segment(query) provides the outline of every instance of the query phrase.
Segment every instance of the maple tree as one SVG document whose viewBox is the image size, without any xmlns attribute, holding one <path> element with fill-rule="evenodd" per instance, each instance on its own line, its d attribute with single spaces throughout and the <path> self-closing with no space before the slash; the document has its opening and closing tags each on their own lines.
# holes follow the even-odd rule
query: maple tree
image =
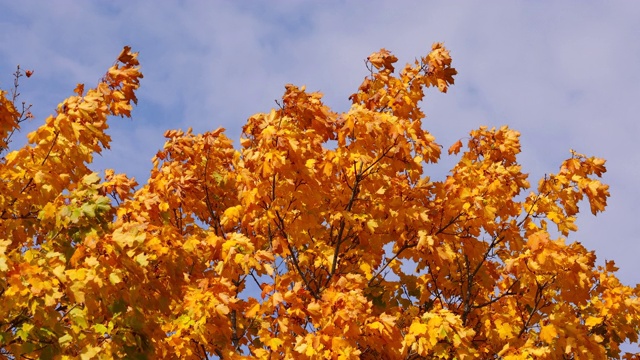
<svg viewBox="0 0 640 360">
<path fill-rule="evenodd" d="M 507 127 L 492 129 L 481 127 L 448 149 L 459 161 L 442 181 L 429 179 L 430 166 L 441 158 L 441 147 L 424 128 L 419 104 L 429 86 L 446 93 L 456 73 L 447 50 L 437 42 L 429 53 L 395 74 L 396 57 L 384 49 L 368 57 L 369 74 L 353 96 L 350 110 L 337 114 L 322 103 L 321 94 L 288 84 L 279 108 L 248 118 L 237 150 L 221 129 L 201 134 L 177 130 L 166 131 L 166 145 L 154 158 L 149 180 L 142 187 L 126 175 L 107 170 L 102 176 L 89 168 L 94 155 L 109 147 L 108 116 L 130 116 L 141 77 L 137 55 L 127 46 L 96 87 L 87 91 L 80 85 L 28 139 L 28 144 L 12 151 L 10 137 L 31 114 L 24 106 L 18 111 L 15 92 L 0 94 L 0 269 L 0 355 L 9 358 L 257 358 L 372 358 L 395 359 L 442 358 L 592 358 L 621 357 L 620 343 L 637 341 L 640 328 L 640 289 L 620 284 L 613 261 L 597 266 L 595 253 L 566 238 L 574 231 L 579 202 L 587 201 L 593 214 L 604 210 L 609 188 L 598 180 L 605 171 L 604 160 L 573 152 L 556 173 L 545 176 L 532 191 L 516 155 L 520 152 L 519 133 Z"/>
</svg>

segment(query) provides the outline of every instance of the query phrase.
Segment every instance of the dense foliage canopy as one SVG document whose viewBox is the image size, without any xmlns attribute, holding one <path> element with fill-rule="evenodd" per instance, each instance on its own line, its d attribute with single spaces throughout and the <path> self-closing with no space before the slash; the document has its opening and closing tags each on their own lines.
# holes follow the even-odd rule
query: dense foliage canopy
<svg viewBox="0 0 640 360">
<path fill-rule="evenodd" d="M 142 185 L 123 174 L 93 172 L 90 167 L 94 155 L 109 147 L 108 117 L 130 115 L 141 75 L 136 54 L 126 47 L 95 89 L 77 88 L 38 129 L 28 135 L 28 145 L 11 150 L 11 136 L 30 115 L 27 108 L 17 106 L 16 91 L 0 93 L 0 270 L 0 356 L 11 358 L 238 358 L 242 356 L 262 358 L 375 359 L 458 358 L 540 359 L 621 357 L 620 343 L 637 340 L 640 327 L 640 290 L 619 283 L 613 261 L 597 267 L 595 254 L 567 237 L 574 231 L 581 199 L 594 214 L 604 210 L 609 188 L 597 179 L 605 172 L 604 160 L 575 153 L 532 188 L 516 157 L 520 151 L 519 133 L 507 127 L 496 129 L 481 127 L 448 149 L 457 162 L 442 181 L 430 180 L 430 165 L 441 158 L 441 147 L 425 128 L 419 103 L 430 86 L 446 92 L 456 73 L 447 50 L 437 42 L 428 54 L 395 73 L 396 57 L 384 49 L 368 57 L 369 74 L 351 98 L 352 106 L 346 113 L 336 113 L 323 104 L 320 95 L 289 84 L 277 109 L 250 117 L 244 127 L 238 150 L 220 129 L 202 134 L 169 129 L 165 146 L 156 154 L 148 181 Z"/>
</svg>

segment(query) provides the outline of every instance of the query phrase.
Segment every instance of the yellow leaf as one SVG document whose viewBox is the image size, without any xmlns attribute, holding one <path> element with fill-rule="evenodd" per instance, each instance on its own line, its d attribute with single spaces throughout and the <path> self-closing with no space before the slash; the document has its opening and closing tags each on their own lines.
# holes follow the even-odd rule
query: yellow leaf
<svg viewBox="0 0 640 360">
<path fill-rule="evenodd" d="M 167 211 L 170 207 L 168 202 L 161 202 L 158 208 L 159 208 L 160 211 Z"/>
<path fill-rule="evenodd" d="M 314 170 L 317 160 L 315 159 L 307 159 L 305 163 L 305 167 L 309 169 L 310 170 Z"/>
<path fill-rule="evenodd" d="M 215 307 L 217 313 L 222 316 L 227 315 L 229 312 L 229 307 L 223 304 L 217 304 Z"/>
<path fill-rule="evenodd" d="M 147 266 L 149 262 L 148 261 L 148 255 L 147 255 L 143 253 L 139 253 L 135 258 L 136 262 L 142 266 Z"/>
<path fill-rule="evenodd" d="M 366 225 L 370 233 L 373 234 L 375 233 L 375 230 L 378 226 L 378 224 L 375 220 L 371 219 L 366 222 Z"/>
<path fill-rule="evenodd" d="M 53 268 L 52 272 L 61 282 L 65 282 L 66 281 L 66 277 L 65 272 L 66 268 L 64 265 L 60 265 Z"/>
<path fill-rule="evenodd" d="M 41 220 L 51 219 L 55 218 L 55 216 L 57 208 L 51 203 L 47 203 L 38 214 L 38 218 Z"/>
<path fill-rule="evenodd" d="M 295 346 L 294 350 L 299 353 L 304 354 L 302 353 L 306 353 L 307 356 L 313 355 L 315 352 L 316 351 L 312 351 L 310 354 L 307 350 L 308 348 L 311 349 L 306 342 L 300 342 Z"/>
<path fill-rule="evenodd" d="M 69 343 L 73 340 L 73 337 L 71 336 L 72 335 L 66 334 L 62 336 L 58 339 L 59 344 L 63 346 Z"/>
<path fill-rule="evenodd" d="M 383 324 L 388 328 L 392 328 L 395 326 L 397 318 L 394 316 L 384 313 L 382 313 L 379 317 Z"/>
<path fill-rule="evenodd" d="M 558 335 L 554 325 L 549 324 L 551 325 L 543 325 L 540 331 L 540 339 L 544 341 L 549 344 L 553 342 L 556 336 Z"/>
<path fill-rule="evenodd" d="M 80 354 L 80 356 L 81 360 L 87 360 L 95 358 L 100 352 L 101 348 L 96 346 L 92 346 L 88 345 Z"/>
<path fill-rule="evenodd" d="M 116 242 L 122 247 L 133 246 L 137 244 L 142 243 L 146 237 L 146 233 L 142 231 L 142 226 L 140 225 L 127 229 L 121 228 L 117 228 L 112 234 L 112 239 Z"/>
<path fill-rule="evenodd" d="M 366 325 L 368 328 L 373 330 L 377 330 L 381 333 L 383 332 L 384 328 L 385 328 L 383 324 L 377 321 L 374 322 Z"/>
<path fill-rule="evenodd" d="M 372 275 L 372 271 L 371 266 L 367 263 L 366 262 L 362 262 L 360 265 L 360 270 L 362 270 L 367 280 L 371 279 Z"/>
<path fill-rule="evenodd" d="M 427 234 L 427 232 L 422 230 L 418 232 L 418 241 L 417 248 L 421 250 L 432 247 L 434 245 L 435 241 L 433 237 L 433 236 Z"/>
<path fill-rule="evenodd" d="M 114 284 L 114 285 L 119 283 L 123 281 L 122 280 L 117 274 L 112 272 L 112 273 L 109 274 L 109 279 L 112 284 Z"/>
<path fill-rule="evenodd" d="M 276 306 L 285 300 L 280 292 L 275 292 L 272 296 L 271 301 L 272 299 L 273 306 Z"/>
<path fill-rule="evenodd" d="M 315 316 L 319 316 L 322 314 L 321 311 L 321 306 L 317 302 L 313 302 L 307 305 L 307 309 L 311 315 Z"/>
<path fill-rule="evenodd" d="M 416 321 L 414 321 L 411 325 L 409 329 L 409 333 L 416 335 L 423 335 L 427 333 L 427 325 Z"/>
<path fill-rule="evenodd" d="M 12 241 L 10 240 L 0 240 L 0 254 L 5 254 L 7 250 L 7 247 L 10 246 Z"/>
<path fill-rule="evenodd" d="M 253 306 L 246 311 L 245 316 L 247 318 L 254 318 L 260 309 L 260 303 L 258 303 L 256 302 Z"/>
<path fill-rule="evenodd" d="M 497 355 L 499 356 L 503 356 L 509 349 L 510 348 L 510 344 L 508 343 L 503 346 L 503 347 Z"/>
<path fill-rule="evenodd" d="M 232 223 L 236 223 L 240 219 L 241 213 L 243 208 L 242 205 L 235 205 L 237 206 L 230 207 L 225 210 L 223 214 L 223 216 L 221 220 L 222 225 L 227 225 Z"/>
<path fill-rule="evenodd" d="M 514 334 L 514 329 L 509 323 L 501 322 L 498 324 L 500 325 L 496 324 L 496 325 L 499 337 L 504 340 L 513 338 Z"/>
<path fill-rule="evenodd" d="M 284 341 L 278 338 L 273 338 L 268 341 L 267 341 L 266 345 L 270 347 L 273 351 L 277 350 L 277 348 L 283 344 L 284 344 Z"/>
<path fill-rule="evenodd" d="M 599 324 L 602 322 L 602 318 L 593 316 L 590 316 L 586 319 L 585 324 L 586 326 L 590 327 L 590 328 Z"/>
<path fill-rule="evenodd" d="M 274 270 L 271 264 L 267 263 L 266 263 L 262 265 L 265 270 L 267 274 L 267 275 L 272 276 L 274 272 Z"/>
<path fill-rule="evenodd" d="M 99 263 L 98 259 L 96 257 L 92 256 L 85 258 L 85 260 L 84 262 L 87 266 L 88 267 L 92 268 L 97 266 Z"/>
<path fill-rule="evenodd" d="M 75 301 L 80 303 L 85 302 L 85 291 L 84 293 L 85 288 L 84 284 L 81 282 L 76 282 L 71 285 L 70 290 L 72 291 Z"/>
</svg>

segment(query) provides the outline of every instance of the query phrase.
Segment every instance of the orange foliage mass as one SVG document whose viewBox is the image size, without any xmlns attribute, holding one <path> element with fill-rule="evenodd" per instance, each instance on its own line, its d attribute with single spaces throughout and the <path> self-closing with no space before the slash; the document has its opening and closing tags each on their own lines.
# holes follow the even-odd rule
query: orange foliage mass
<svg viewBox="0 0 640 360">
<path fill-rule="evenodd" d="M 136 54 L 126 47 L 98 85 L 86 92 L 81 84 L 29 138 L 27 146 L 11 151 L 8 137 L 19 127 L 22 115 L 3 91 L 0 101 L 0 229 L 0 356 L 34 358 L 197 358 L 388 359 L 445 358 L 593 358 L 620 357 L 620 343 L 637 340 L 640 327 L 640 290 L 619 283 L 613 262 L 596 267 L 594 253 L 564 238 L 553 238 L 550 225 L 565 237 L 575 230 L 580 200 L 587 200 L 593 214 L 604 210 L 609 191 L 598 179 L 605 171 L 604 160 L 572 152 L 556 174 L 548 174 L 533 191 L 516 157 L 520 151 L 519 132 L 508 128 L 471 130 L 466 144 L 458 140 L 448 151 L 459 160 L 442 182 L 429 179 L 429 164 L 439 161 L 442 147 L 424 127 L 419 103 L 430 86 L 446 93 L 456 73 L 447 50 L 437 42 L 428 54 L 394 74 L 397 58 L 385 49 L 368 56 L 369 74 L 351 98 L 353 104 L 347 113 L 336 113 L 323 104 L 322 95 L 288 84 L 279 108 L 248 118 L 237 150 L 221 129 L 201 134 L 169 129 L 165 146 L 156 154 L 148 181 L 141 187 L 132 179 L 108 169 L 102 178 L 89 168 L 94 155 L 109 147 L 108 116 L 130 116 L 141 74 Z"/>
</svg>

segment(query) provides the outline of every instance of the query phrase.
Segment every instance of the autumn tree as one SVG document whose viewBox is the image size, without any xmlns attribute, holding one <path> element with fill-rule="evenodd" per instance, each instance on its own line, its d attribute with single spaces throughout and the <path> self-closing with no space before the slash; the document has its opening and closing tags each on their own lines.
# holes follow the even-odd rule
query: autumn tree
<svg viewBox="0 0 640 360">
<path fill-rule="evenodd" d="M 350 110 L 337 114 L 323 103 L 321 94 L 288 84 L 278 108 L 248 118 L 237 149 L 220 129 L 202 134 L 178 130 L 166 131 L 166 144 L 153 159 L 149 180 L 141 186 L 124 174 L 93 172 L 90 167 L 94 155 L 109 147 L 108 117 L 130 116 L 141 76 L 137 55 L 126 47 L 96 87 L 86 92 L 82 84 L 28 138 L 28 145 L 12 150 L 10 138 L 29 114 L 10 93 L 2 92 L 0 99 L 0 290 L 0 355 L 9 358 L 181 358 L 408 359 L 431 358 L 562 359 L 621 357 L 620 343 L 637 341 L 640 328 L 640 289 L 620 284 L 613 261 L 596 266 L 596 255 L 574 240 L 579 205 L 588 204 L 593 215 L 604 210 L 609 190 L 599 179 L 605 171 L 604 160 L 572 152 L 556 173 L 549 173 L 532 188 L 516 157 L 520 151 L 519 133 L 507 127 L 476 129 L 448 149 L 458 162 L 442 180 L 429 178 L 443 148 L 425 128 L 420 103 L 430 86 L 446 93 L 456 73 L 447 50 L 437 42 L 428 54 L 396 73 L 396 57 L 384 49 L 367 57 L 368 75 L 352 96 Z"/>
</svg>

